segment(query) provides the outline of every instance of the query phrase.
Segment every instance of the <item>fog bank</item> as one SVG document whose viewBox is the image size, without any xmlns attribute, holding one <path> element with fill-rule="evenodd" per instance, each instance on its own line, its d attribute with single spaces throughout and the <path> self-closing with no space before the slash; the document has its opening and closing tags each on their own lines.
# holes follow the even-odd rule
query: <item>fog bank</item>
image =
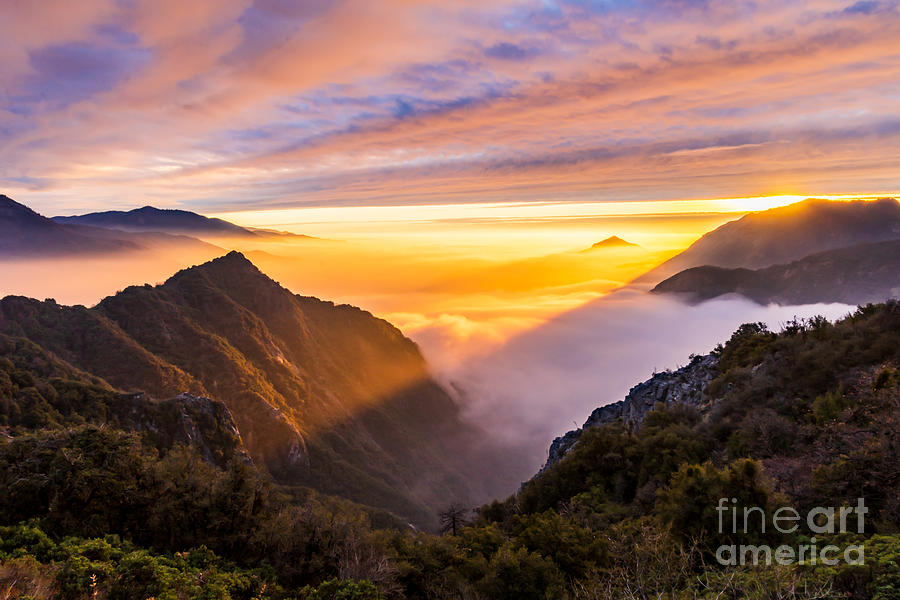
<svg viewBox="0 0 900 600">
<path fill-rule="evenodd" d="M 842 317 L 856 308 L 839 304 L 821 304 L 797 306 L 760 306 L 739 297 L 723 298 L 692 306 L 674 299 L 649 294 L 642 290 L 623 289 L 564 314 L 513 338 L 500 347 L 455 366 L 440 360 L 435 367 L 441 378 L 460 393 L 466 416 L 509 444 L 522 449 L 523 478 L 534 472 L 544 461 L 551 439 L 581 425 L 594 408 L 623 399 L 631 387 L 659 371 L 687 364 L 690 353 L 705 354 L 727 339 L 741 323 L 761 320 L 777 331 L 790 318 L 823 315 L 831 319 Z M 440 338 L 432 335 L 418 340 L 427 356 L 440 355 L 442 350 L 433 343 Z"/>
</svg>

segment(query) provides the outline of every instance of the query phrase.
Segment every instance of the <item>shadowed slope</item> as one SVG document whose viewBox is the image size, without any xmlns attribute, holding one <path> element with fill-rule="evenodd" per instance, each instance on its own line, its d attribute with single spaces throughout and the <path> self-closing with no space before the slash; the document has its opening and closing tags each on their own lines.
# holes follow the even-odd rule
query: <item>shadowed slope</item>
<svg viewBox="0 0 900 600">
<path fill-rule="evenodd" d="M 298 235 L 285 232 L 251 229 L 246 228 L 221 219 L 208 217 L 189 211 L 174 209 L 161 209 L 149 206 L 127 211 L 108 211 L 91 213 L 82 215 L 53 217 L 54 222 L 70 225 L 82 225 L 138 232 L 161 232 L 205 236 L 221 236 L 247 238 L 313 239 L 308 236 Z"/>
<path fill-rule="evenodd" d="M 789 264 L 777 265 L 758 270 L 734 269 L 706 266 L 687 269 L 660 283 L 652 291 L 656 293 L 684 293 L 691 301 L 700 302 L 728 293 L 740 294 L 758 303 L 799 304 L 822 302 L 838 302 L 850 304 L 863 304 L 882 301 L 900 295 L 900 240 L 870 244 L 864 244 L 815 254 Z"/>
<path fill-rule="evenodd" d="M 20 259 L 25 258 L 96 255 L 103 256 L 145 250 L 167 250 L 190 251 L 206 257 L 222 249 L 189 236 L 157 232 L 127 232 L 73 223 L 61 223 L 45 217 L 4 195 L 0 195 L 0 258 Z"/>
<path fill-rule="evenodd" d="M 15 257 L 33 255 L 43 256 L 57 254 L 91 253 L 134 250 L 139 246 L 126 240 L 110 239 L 100 239 L 80 234 L 41 215 L 4 195 L 0 195 L 0 256 L 11 256 Z"/>
<path fill-rule="evenodd" d="M 191 446 L 206 461 L 221 466 L 227 465 L 233 458 L 247 459 L 240 436 L 230 413 L 223 403 L 212 399 L 184 394 L 175 397 L 159 400 L 142 393 L 124 393 L 101 379 L 73 366 L 46 349 L 24 338 L 0 334 L 0 427 L 17 435 L 37 429 L 73 428 L 86 424 L 143 432 L 146 441 L 160 450 L 172 449 L 176 444 Z"/>
</svg>

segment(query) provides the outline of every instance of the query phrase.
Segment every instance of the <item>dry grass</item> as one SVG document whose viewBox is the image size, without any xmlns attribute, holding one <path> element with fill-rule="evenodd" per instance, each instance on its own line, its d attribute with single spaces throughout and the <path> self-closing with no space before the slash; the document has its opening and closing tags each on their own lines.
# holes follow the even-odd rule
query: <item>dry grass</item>
<svg viewBox="0 0 900 600">
<path fill-rule="evenodd" d="M 26 598 L 38 600 L 49 600 L 55 597 L 55 581 L 47 567 L 39 563 L 32 558 L 6 560 L 0 563 L 0 600 L 16 600 Z"/>
</svg>

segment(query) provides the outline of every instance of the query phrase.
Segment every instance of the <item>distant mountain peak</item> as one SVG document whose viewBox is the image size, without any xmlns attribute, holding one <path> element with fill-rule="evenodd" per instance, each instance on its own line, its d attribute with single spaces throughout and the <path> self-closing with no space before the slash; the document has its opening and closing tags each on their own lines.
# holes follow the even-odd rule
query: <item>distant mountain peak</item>
<svg viewBox="0 0 900 600">
<path fill-rule="evenodd" d="M 93 253 L 97 252 L 130 250 L 139 247 L 129 240 L 107 239 L 97 236 L 86 235 L 81 231 L 65 227 L 41 215 L 30 208 L 4 195 L 0 195 L 0 256 L 26 257 L 31 256 L 47 256 L 55 254 Z"/>
<path fill-rule="evenodd" d="M 613 235 L 593 244 L 593 245 L 585 251 L 589 251 L 606 248 L 639 247 L 639 245 L 634 243 L 629 242 L 617 236 Z"/>
<path fill-rule="evenodd" d="M 137 215 L 166 217 L 167 216 L 187 217 L 199 221 L 209 221 L 218 222 L 218 219 L 212 219 L 196 213 L 182 209 L 166 208 L 160 208 L 149 205 L 127 211 L 109 211 L 109 214 Z"/>
<path fill-rule="evenodd" d="M 149 205 L 126 211 L 115 210 L 91 213 L 83 215 L 53 218 L 57 223 L 84 225 L 136 231 L 154 231 L 184 233 L 204 233 L 224 235 L 255 236 L 255 232 L 223 220 L 204 216 L 194 212 L 178 209 L 162 209 Z"/>
<path fill-rule="evenodd" d="M 222 219 L 206 216 L 187 210 L 171 208 L 159 208 L 149 205 L 127 211 L 115 210 L 71 216 L 61 216 L 53 217 L 54 221 L 61 224 L 82 225 L 137 232 L 160 232 L 200 236 L 204 235 L 264 239 L 314 239 L 307 236 L 285 232 L 246 228 Z"/>
<path fill-rule="evenodd" d="M 46 219 L 27 206 L 22 204 L 3 194 L 0 194 L 0 219 L 7 219 L 25 217 L 32 219 L 38 218 L 42 220 Z"/>
<path fill-rule="evenodd" d="M 786 264 L 812 254 L 865 243 L 872 243 L 900 239 L 900 203 L 894 199 L 832 201 L 826 199 L 810 198 L 796 203 L 747 214 L 738 219 L 730 221 L 707 233 L 685 250 L 642 276 L 637 281 L 657 283 L 685 269 L 701 266 L 758 269 L 778 264 Z"/>
</svg>

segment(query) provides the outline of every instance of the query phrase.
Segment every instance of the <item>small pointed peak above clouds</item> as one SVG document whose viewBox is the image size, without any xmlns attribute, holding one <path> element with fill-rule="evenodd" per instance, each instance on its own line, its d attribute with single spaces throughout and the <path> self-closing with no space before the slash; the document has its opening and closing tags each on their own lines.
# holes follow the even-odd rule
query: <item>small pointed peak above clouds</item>
<svg viewBox="0 0 900 600">
<path fill-rule="evenodd" d="M 584 251 L 589 251 L 607 248 L 618 248 L 631 247 L 636 248 L 640 245 L 629 242 L 615 235 L 607 238 L 594 244 L 589 248 Z"/>
</svg>

